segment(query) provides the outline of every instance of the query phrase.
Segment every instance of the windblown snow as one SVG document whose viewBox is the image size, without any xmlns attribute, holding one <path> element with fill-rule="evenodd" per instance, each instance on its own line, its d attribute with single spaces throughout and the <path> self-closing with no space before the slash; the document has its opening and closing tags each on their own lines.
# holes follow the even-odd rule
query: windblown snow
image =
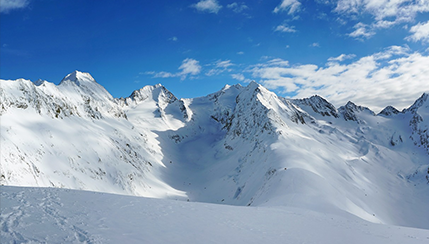
<svg viewBox="0 0 429 244">
<path fill-rule="evenodd" d="M 24 79 L 0 80 L 1 156 L 1 238 L 7 242 L 57 242 L 116 243 L 122 240 L 138 243 L 192 242 L 261 243 L 284 243 L 286 237 L 292 243 L 343 243 L 346 234 L 359 243 L 428 243 L 429 236 L 429 94 L 425 93 L 408 108 L 401 111 L 389 106 L 377 114 L 369 109 L 350 102 L 338 109 L 319 95 L 303 99 L 281 98 L 253 81 L 245 87 L 240 85 L 226 86 L 216 93 L 194 99 L 178 99 L 162 85 L 147 86 L 135 91 L 127 98 L 113 98 L 90 74 L 76 71 L 64 77 L 59 85 L 40 80 L 33 82 Z M 72 191 L 66 189 L 93 191 L 100 193 Z M 200 231 L 195 235 L 187 232 Z"/>
</svg>

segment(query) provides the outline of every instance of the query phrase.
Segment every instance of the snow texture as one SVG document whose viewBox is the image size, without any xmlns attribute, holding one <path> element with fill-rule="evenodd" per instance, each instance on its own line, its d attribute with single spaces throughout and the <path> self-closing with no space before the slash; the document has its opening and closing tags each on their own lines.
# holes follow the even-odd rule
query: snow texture
<svg viewBox="0 0 429 244">
<path fill-rule="evenodd" d="M 332 244 L 355 243 L 382 244 L 425 243 L 429 242 L 429 230 L 369 223 L 354 216 L 343 217 L 290 207 L 242 207 L 156 199 L 72 190 L 48 188 L 27 188 L 2 186 L 0 195 L 2 204 L 0 219 L 2 243 L 155 243 L 303 243 L 328 243 Z"/>
</svg>

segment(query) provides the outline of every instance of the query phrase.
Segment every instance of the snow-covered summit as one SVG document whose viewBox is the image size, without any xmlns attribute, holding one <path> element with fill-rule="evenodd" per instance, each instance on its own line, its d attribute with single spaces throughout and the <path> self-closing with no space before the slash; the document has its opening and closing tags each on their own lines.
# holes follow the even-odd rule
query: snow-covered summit
<svg viewBox="0 0 429 244">
<path fill-rule="evenodd" d="M 390 106 L 385 107 L 378 115 L 379 115 L 391 116 L 399 113 L 401 112 L 394 107 L 389 105 Z"/>
<path fill-rule="evenodd" d="M 79 86 L 82 84 L 89 83 L 96 83 L 95 79 L 88 73 L 75 70 L 71 73 L 65 76 L 62 80 L 60 84 L 67 81 L 71 81 L 75 83 Z"/>
<path fill-rule="evenodd" d="M 323 116 L 332 116 L 336 118 L 338 118 L 339 117 L 337 109 L 330 103 L 325 99 L 322 97 L 318 95 L 314 95 L 309 98 L 291 100 L 291 101 L 299 106 L 310 106 L 314 112 L 322 115 Z"/>
<path fill-rule="evenodd" d="M 132 100 L 138 103 L 143 101 L 149 98 L 156 102 L 160 104 L 169 104 L 174 102 L 178 99 L 166 88 L 162 85 L 160 84 L 156 84 L 158 85 L 150 86 L 146 86 L 138 90 L 133 91 L 133 93 L 128 97 Z"/>
<path fill-rule="evenodd" d="M 375 113 L 371 110 L 369 108 L 357 105 L 354 103 L 350 101 L 344 106 L 341 106 L 338 110 L 339 112 L 343 117 L 346 121 L 355 121 L 359 123 L 364 123 L 364 121 L 359 119 L 358 116 L 358 114 L 363 113 L 369 114 L 370 115 L 375 116 Z"/>
<path fill-rule="evenodd" d="M 427 108 L 429 107 L 429 103 L 428 99 L 429 97 L 429 93 L 423 93 L 409 108 L 404 111 L 409 111 L 414 112 L 420 108 L 422 107 Z"/>
<path fill-rule="evenodd" d="M 94 99 L 99 101 L 108 100 L 113 100 L 113 98 L 109 92 L 102 86 L 96 82 L 94 78 L 88 73 L 82 72 L 76 70 L 63 78 L 58 87 L 65 92 L 70 92 L 70 90 L 74 90 L 71 92 L 77 92 L 84 96 L 88 95 Z"/>
</svg>

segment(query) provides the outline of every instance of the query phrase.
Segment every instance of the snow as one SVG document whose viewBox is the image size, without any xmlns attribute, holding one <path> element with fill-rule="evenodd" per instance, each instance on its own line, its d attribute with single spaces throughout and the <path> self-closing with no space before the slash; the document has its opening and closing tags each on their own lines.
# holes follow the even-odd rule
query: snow
<svg viewBox="0 0 429 244">
<path fill-rule="evenodd" d="M 253 81 L 247 87 L 227 85 L 219 91 L 200 98 L 178 99 L 162 85 L 147 86 L 133 92 L 130 97 L 115 99 L 87 73 L 76 71 L 64 78 L 59 86 L 46 81 L 33 83 L 27 80 L 0 80 L 1 155 L 0 180 L 2 186 L 2 233 L 10 240 L 22 238 L 29 241 L 64 242 L 115 242 L 121 239 L 137 242 L 147 235 L 151 243 L 175 240 L 207 242 L 252 243 L 285 241 L 318 243 L 318 238 L 327 243 L 343 243 L 347 233 L 358 243 L 407 243 L 426 241 L 429 224 L 429 131 L 429 97 L 425 93 L 410 108 L 400 112 L 390 108 L 378 115 L 367 109 L 351 102 L 338 109 L 319 96 L 298 100 L 282 98 Z M 46 235 L 35 223 L 46 218 Z M 49 208 L 58 214 L 49 216 Z M 46 188 L 20 188 L 15 186 L 40 187 Z M 176 224 L 181 218 L 186 224 Z M 119 235 L 129 231 L 129 236 Z M 304 234 L 313 231 L 314 235 Z"/>
<path fill-rule="evenodd" d="M 345 217 L 298 208 L 288 207 L 250 207 L 188 202 L 117 195 L 53 188 L 29 188 L 1 186 L 1 213 L 0 218 L 2 243 L 172 243 L 332 243 L 389 243 L 429 243 L 429 230 L 377 224 L 371 223 L 350 215 Z"/>
</svg>

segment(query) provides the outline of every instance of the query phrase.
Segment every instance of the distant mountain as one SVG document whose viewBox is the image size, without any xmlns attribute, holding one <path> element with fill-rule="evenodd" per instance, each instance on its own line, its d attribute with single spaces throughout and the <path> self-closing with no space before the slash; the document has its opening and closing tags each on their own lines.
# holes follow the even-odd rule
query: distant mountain
<svg viewBox="0 0 429 244">
<path fill-rule="evenodd" d="M 306 99 L 288 99 L 280 97 L 253 81 L 245 87 L 239 85 L 227 86 L 215 93 L 202 97 L 190 99 L 179 99 L 161 85 L 147 86 L 135 91 L 128 98 L 114 98 L 87 73 L 75 71 L 64 78 L 59 85 L 40 80 L 33 83 L 28 80 L 0 80 L 1 152 L 0 179 L 1 185 L 56 187 L 172 199 L 247 206 L 288 206 L 343 215 L 352 214 L 371 222 L 429 228 L 429 138 L 429 107 L 428 94 L 424 94 L 410 107 L 401 112 L 389 106 L 377 115 L 369 109 L 350 102 L 338 109 L 322 97 L 316 95 Z"/>
</svg>

